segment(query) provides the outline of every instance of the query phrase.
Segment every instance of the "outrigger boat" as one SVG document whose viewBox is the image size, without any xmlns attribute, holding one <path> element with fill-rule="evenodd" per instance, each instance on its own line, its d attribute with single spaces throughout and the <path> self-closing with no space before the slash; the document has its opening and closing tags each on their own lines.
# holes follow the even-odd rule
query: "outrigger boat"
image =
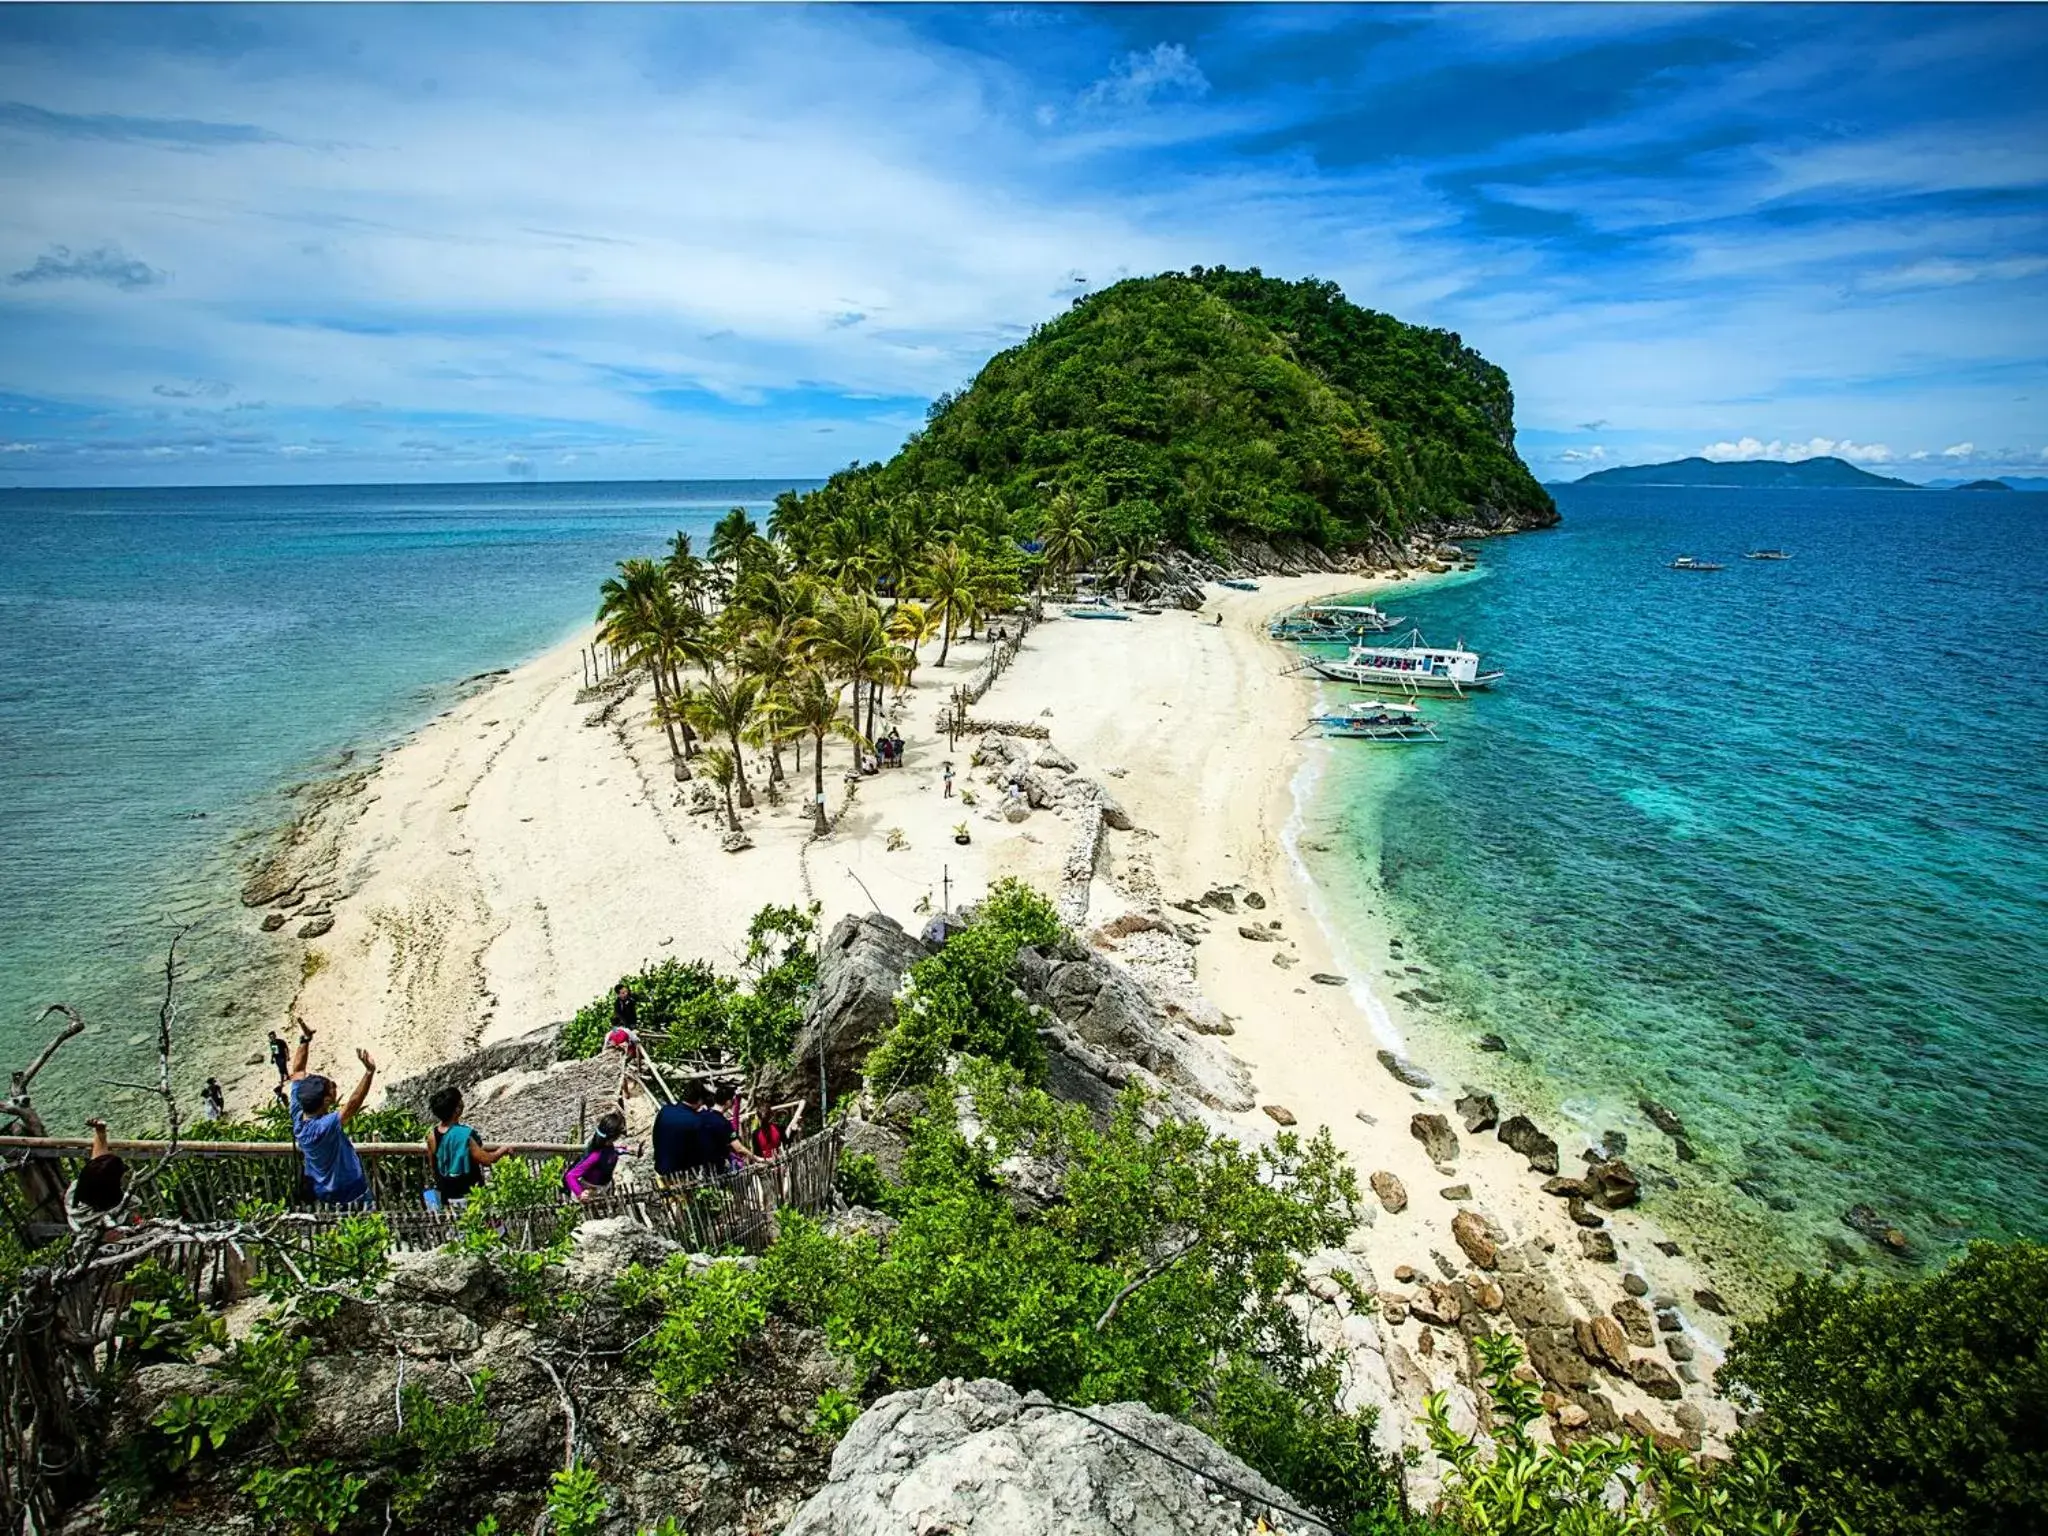
<svg viewBox="0 0 2048 1536">
<path fill-rule="evenodd" d="M 1482 671 L 1480 655 L 1462 647 L 1438 648 L 1424 644 L 1419 629 L 1410 631 L 1407 644 L 1381 647 L 1353 646 L 1343 661 L 1313 656 L 1307 657 L 1308 665 L 1319 674 L 1334 681 L 1374 687 L 1393 687 L 1410 693 L 1425 692 L 1462 696 L 1468 692 L 1489 689 L 1505 675 L 1502 669 Z"/>
<path fill-rule="evenodd" d="M 1751 550 L 1743 556 L 1746 560 L 1768 561 L 1780 561 L 1790 559 L 1791 555 L 1787 551 L 1776 549 Z"/>
<path fill-rule="evenodd" d="M 1246 579 L 1236 578 L 1232 579 L 1218 578 L 1218 584 L 1224 587 L 1241 591 L 1254 592 L 1259 590 L 1256 582 Z"/>
<path fill-rule="evenodd" d="M 1269 637 L 1280 640 L 1309 642 L 1346 640 L 1365 635 L 1390 633 L 1403 622 L 1399 617 L 1389 616 L 1373 604 L 1316 603 L 1303 605 L 1280 616 L 1269 625 Z"/>
<path fill-rule="evenodd" d="M 1688 555 L 1683 555 L 1670 562 L 1668 568 L 1677 571 L 1687 571 L 1710 572 L 1725 570 L 1724 564 L 1698 560 Z"/>
<path fill-rule="evenodd" d="M 1421 715 L 1416 704 L 1366 700 L 1312 717 L 1310 724 L 1319 727 L 1325 737 L 1360 740 L 1386 744 L 1441 741 L 1432 723 Z"/>
<path fill-rule="evenodd" d="M 1070 605 L 1063 610 L 1067 617 L 1076 619 L 1130 621 L 1130 614 L 1106 603 Z"/>
</svg>

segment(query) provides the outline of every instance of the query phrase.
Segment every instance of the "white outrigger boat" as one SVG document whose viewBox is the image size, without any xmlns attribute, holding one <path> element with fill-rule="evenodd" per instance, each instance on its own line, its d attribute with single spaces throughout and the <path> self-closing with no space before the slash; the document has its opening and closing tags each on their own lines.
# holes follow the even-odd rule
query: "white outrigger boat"
<svg viewBox="0 0 2048 1536">
<path fill-rule="evenodd" d="M 1270 638 L 1300 642 L 1341 641 L 1365 635 L 1389 633 L 1399 627 L 1403 619 L 1388 615 L 1371 603 L 1311 603 L 1292 609 L 1273 620 L 1268 629 Z"/>
<path fill-rule="evenodd" d="M 1724 564 L 1698 559 L 1689 555 L 1681 555 L 1669 563 L 1668 568 L 1675 571 L 1714 572 L 1725 570 Z"/>
<path fill-rule="evenodd" d="M 1792 557 L 1789 552 L 1779 549 L 1760 549 L 1750 551 L 1743 555 L 1745 559 L 1755 561 L 1778 561 L 1787 560 Z"/>
<path fill-rule="evenodd" d="M 1320 728 L 1325 737 L 1360 740 L 1384 744 L 1437 742 L 1441 740 L 1431 722 L 1422 716 L 1417 704 L 1366 700 L 1313 716 L 1309 724 Z"/>
<path fill-rule="evenodd" d="M 1503 669 L 1481 670 L 1481 656 L 1459 645 L 1451 648 L 1430 647 L 1424 643 L 1419 630 L 1412 630 L 1407 644 L 1388 646 L 1353 646 L 1343 661 L 1310 656 L 1307 664 L 1322 676 L 1334 681 L 1373 687 L 1392 687 L 1408 693 L 1426 692 L 1462 696 L 1469 692 L 1489 689 L 1505 675 Z"/>
</svg>

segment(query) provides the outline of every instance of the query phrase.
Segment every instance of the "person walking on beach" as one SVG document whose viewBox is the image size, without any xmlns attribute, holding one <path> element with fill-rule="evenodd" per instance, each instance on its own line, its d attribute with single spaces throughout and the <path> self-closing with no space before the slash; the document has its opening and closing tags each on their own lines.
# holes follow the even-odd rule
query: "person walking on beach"
<svg viewBox="0 0 2048 1536">
<path fill-rule="evenodd" d="M 507 1154 L 503 1149 L 488 1149 L 474 1128 L 462 1122 L 463 1098 L 460 1090 L 451 1085 L 437 1090 L 429 1099 L 429 1109 L 437 1121 L 426 1137 L 435 1192 L 444 1205 L 465 1200 L 485 1178 L 484 1170 Z"/>
<path fill-rule="evenodd" d="M 943 798 L 952 799 L 954 772 L 952 762 L 948 760 L 943 763 Z"/>
<path fill-rule="evenodd" d="M 224 1091 L 216 1078 L 210 1076 L 200 1093 L 207 1113 L 205 1118 L 217 1122 L 226 1119 Z"/>
<path fill-rule="evenodd" d="M 616 1166 L 622 1151 L 620 1140 L 627 1128 L 624 1113 L 614 1110 L 599 1118 L 593 1137 L 583 1153 L 564 1173 L 564 1185 L 574 1199 L 584 1201 L 610 1190 L 613 1183 Z"/>
<path fill-rule="evenodd" d="M 364 1072 L 346 1099 L 336 1104 L 336 1085 L 327 1077 L 306 1072 L 306 1060 L 314 1032 L 303 1029 L 292 1063 L 290 1113 L 294 1140 L 301 1151 L 306 1181 L 316 1202 L 331 1206 L 369 1205 L 371 1191 L 359 1158 L 344 1128 L 366 1102 L 377 1068 L 367 1050 L 356 1051 Z"/>
<path fill-rule="evenodd" d="M 73 1232 L 93 1235 L 131 1225 L 140 1219 L 125 1185 L 125 1161 L 110 1151 L 105 1120 L 94 1118 L 86 1122 L 92 1134 L 89 1156 L 65 1194 L 65 1219 Z"/>
<path fill-rule="evenodd" d="M 268 1045 L 270 1059 L 278 1074 L 278 1086 L 280 1091 L 289 1079 L 290 1073 L 290 1051 L 285 1041 L 274 1029 L 268 1032 Z"/>
</svg>

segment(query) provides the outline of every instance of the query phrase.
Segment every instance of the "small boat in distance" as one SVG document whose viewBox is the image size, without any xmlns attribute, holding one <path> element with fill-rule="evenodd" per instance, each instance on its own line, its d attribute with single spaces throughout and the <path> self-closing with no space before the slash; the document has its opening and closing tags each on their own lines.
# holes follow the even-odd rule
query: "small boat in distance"
<svg viewBox="0 0 2048 1536">
<path fill-rule="evenodd" d="M 1688 555 L 1682 555 L 1669 563 L 1668 569 L 1683 571 L 1694 571 L 1705 572 L 1720 571 L 1726 569 L 1723 564 L 1700 560 Z"/>
<path fill-rule="evenodd" d="M 1407 644 L 1381 647 L 1353 646 L 1344 661 L 1308 656 L 1309 667 L 1330 680 L 1374 687 L 1392 687 L 1409 693 L 1428 692 L 1462 696 L 1468 692 L 1489 689 L 1504 676 L 1504 670 L 1481 671 L 1481 656 L 1459 645 L 1451 648 L 1428 647 L 1417 630 L 1410 631 Z"/>
<path fill-rule="evenodd" d="M 1269 636 L 1275 639 L 1306 642 L 1339 641 L 1364 635 L 1388 633 L 1404 622 L 1398 617 L 1388 615 L 1371 603 L 1311 603 L 1288 611 L 1268 625 Z"/>
<path fill-rule="evenodd" d="M 1762 549 L 1747 552 L 1743 557 L 1748 560 L 1765 561 L 1779 561 L 1791 559 L 1790 552 L 1778 549 Z"/>
<path fill-rule="evenodd" d="M 1075 619 L 1130 621 L 1130 614 L 1106 603 L 1081 604 L 1064 608 L 1064 612 L 1067 617 Z"/>
<path fill-rule="evenodd" d="M 1376 700 L 1364 700 L 1311 717 L 1311 724 L 1321 728 L 1324 737 L 1390 744 L 1441 741 L 1432 723 L 1422 716 L 1418 705 Z"/>
<path fill-rule="evenodd" d="M 1241 591 L 1254 592 L 1260 589 L 1255 582 L 1247 579 L 1237 578 L 1218 578 L 1218 584 L 1224 587 Z"/>
</svg>

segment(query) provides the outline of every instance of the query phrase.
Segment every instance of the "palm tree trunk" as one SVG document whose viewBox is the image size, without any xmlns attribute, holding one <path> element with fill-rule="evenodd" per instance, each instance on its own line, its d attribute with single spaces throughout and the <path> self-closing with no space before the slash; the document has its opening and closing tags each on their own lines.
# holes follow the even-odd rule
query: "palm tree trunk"
<svg viewBox="0 0 2048 1536">
<path fill-rule="evenodd" d="M 741 746 L 738 733 L 735 729 L 729 736 L 732 752 L 735 778 L 738 786 L 738 803 L 741 808 L 754 808 L 755 800 L 745 774 L 741 758 Z"/>
<path fill-rule="evenodd" d="M 657 699 L 657 713 L 661 720 L 671 749 L 672 759 L 678 780 L 686 780 L 689 775 L 685 762 L 685 753 L 677 735 L 675 714 L 669 703 L 670 695 L 664 683 L 662 665 L 658 661 L 649 663 Z"/>
<path fill-rule="evenodd" d="M 953 617 L 949 611 L 945 621 L 941 653 L 938 663 L 941 668 L 945 665 L 950 648 L 950 642 L 953 636 Z"/>
<path fill-rule="evenodd" d="M 825 811 L 825 794 L 823 772 L 823 730 L 814 733 L 814 796 L 813 800 L 814 836 L 823 837 L 829 833 L 830 827 Z"/>
</svg>

